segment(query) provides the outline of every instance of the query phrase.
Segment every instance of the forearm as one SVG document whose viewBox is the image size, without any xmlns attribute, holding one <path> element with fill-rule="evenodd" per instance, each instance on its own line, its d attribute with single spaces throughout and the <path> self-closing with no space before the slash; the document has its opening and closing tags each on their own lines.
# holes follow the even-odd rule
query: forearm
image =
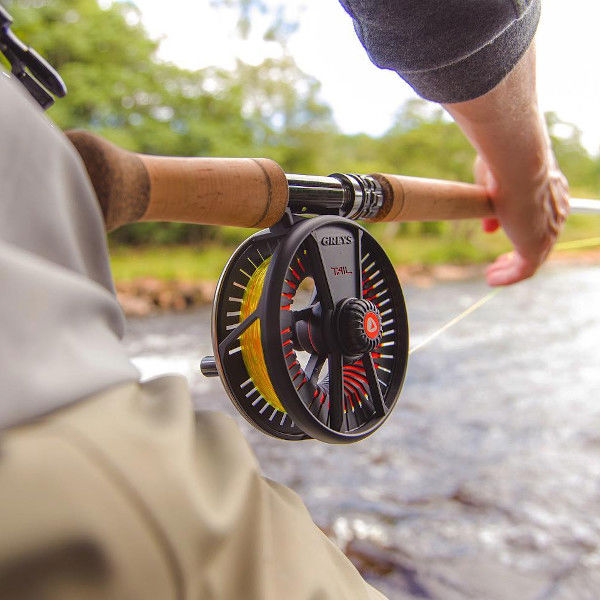
<svg viewBox="0 0 600 600">
<path fill-rule="evenodd" d="M 501 257 L 487 270 L 488 282 L 493 285 L 502 285 L 516 282 L 532 275 L 546 258 L 558 236 L 568 213 L 568 183 L 556 165 L 545 123 L 537 104 L 535 73 L 535 51 L 532 45 L 506 78 L 485 95 L 469 101 L 445 105 L 479 153 L 475 171 L 477 182 L 486 186 L 498 219 L 487 220 L 484 224 L 487 231 L 494 231 L 500 223 L 514 246 L 514 252 L 507 257 Z"/>
<path fill-rule="evenodd" d="M 479 154 L 486 162 L 499 186 L 514 189 L 521 187 L 531 188 L 547 177 L 552 155 L 544 121 L 538 107 L 535 77 L 535 49 L 532 45 L 512 71 L 502 82 L 484 96 L 465 102 L 444 105 L 477 150 Z"/>
</svg>

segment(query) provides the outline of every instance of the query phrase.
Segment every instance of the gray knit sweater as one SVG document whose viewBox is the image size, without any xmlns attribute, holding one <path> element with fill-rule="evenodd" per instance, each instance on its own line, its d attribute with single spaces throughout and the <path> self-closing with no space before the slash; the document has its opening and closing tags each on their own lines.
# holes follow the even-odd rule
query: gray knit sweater
<svg viewBox="0 0 600 600">
<path fill-rule="evenodd" d="M 437 102 L 450 103 L 468 100 L 482 95 L 491 89 L 504 78 L 529 46 L 534 35 L 539 18 L 541 0 L 339 0 L 353 19 L 356 32 L 373 63 L 381 68 L 394 70 L 424 98 Z"/>
</svg>

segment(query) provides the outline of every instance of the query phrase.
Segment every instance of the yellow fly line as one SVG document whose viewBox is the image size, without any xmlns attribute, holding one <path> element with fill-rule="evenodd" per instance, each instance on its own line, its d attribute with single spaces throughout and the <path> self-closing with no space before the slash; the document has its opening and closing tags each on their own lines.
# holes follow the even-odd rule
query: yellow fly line
<svg viewBox="0 0 600 600">
<path fill-rule="evenodd" d="M 478 300 L 461 313 L 445 324 L 409 350 L 409 355 L 421 349 L 426 346 L 440 335 L 467 317 L 485 304 L 501 291 L 502 288 L 496 288 Z M 554 250 L 566 250 L 600 246 L 600 237 L 593 237 L 585 239 L 567 242 L 555 243 Z"/>
<path fill-rule="evenodd" d="M 409 355 L 426 346 L 440 335 L 464 319 L 485 304 L 500 292 L 501 288 L 496 288 L 470 306 L 460 314 L 455 317 L 415 346 L 409 349 Z"/>
<path fill-rule="evenodd" d="M 256 320 L 240 337 L 241 352 L 244 364 L 253 383 L 262 397 L 272 406 L 282 412 L 286 412 L 278 398 L 269 377 L 266 367 L 261 339 L 261 332 L 260 321 Z M 269 257 L 259 265 L 252 275 L 242 298 L 240 321 L 241 323 L 256 310 L 262 294 L 266 274 L 271 258 Z"/>
<path fill-rule="evenodd" d="M 563 242 L 555 244 L 554 249 L 557 250 L 566 250 L 584 248 L 591 247 L 600 246 L 600 237 L 594 237 L 585 239 L 567 242 Z"/>
</svg>

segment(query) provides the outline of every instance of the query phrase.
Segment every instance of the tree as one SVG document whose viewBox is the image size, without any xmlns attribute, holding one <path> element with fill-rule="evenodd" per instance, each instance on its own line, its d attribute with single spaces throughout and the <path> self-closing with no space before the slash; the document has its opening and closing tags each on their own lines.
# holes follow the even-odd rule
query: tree
<svg viewBox="0 0 600 600">
<path fill-rule="evenodd" d="M 150 38 L 141 24 L 139 11 L 132 2 L 115 2 L 102 9 L 96 0 L 10 0 L 5 4 L 15 19 L 15 32 L 47 58 L 62 74 L 69 88 L 68 97 L 58 100 L 48 113 L 63 128 L 81 127 L 97 132 L 121 146 L 140 152 L 174 155 L 265 156 L 275 159 L 288 172 L 326 174 L 333 172 L 399 172 L 411 175 L 471 181 L 474 151 L 456 125 L 437 106 L 415 99 L 402 106 L 391 129 L 378 139 L 365 134 L 346 136 L 336 128 L 330 108 L 319 99 L 320 82 L 300 70 L 287 52 L 285 41 L 298 21 L 292 5 L 265 3 L 261 0 L 211 0 L 215 6 L 238 12 L 242 31 L 248 36 L 257 12 L 266 12 L 268 25 L 258 32 L 279 44 L 279 55 L 252 66 L 239 60 L 233 71 L 215 68 L 189 71 L 158 59 L 159 42 Z M 582 146 L 580 131 L 549 114 L 548 121 L 557 156 L 574 190 L 582 194 L 599 194 L 600 158 L 590 156 Z M 114 237 L 123 241 L 195 241 L 219 235 L 217 228 L 169 224 L 143 224 L 120 230 Z M 445 228 L 440 225 L 410 226 L 434 234 Z"/>
<path fill-rule="evenodd" d="M 598 157 L 592 158 L 582 143 L 580 130 L 574 125 L 561 120 L 555 113 L 549 112 L 545 116 L 556 157 L 570 183 L 571 193 L 576 193 L 596 195 L 600 194 L 600 161 Z"/>
</svg>

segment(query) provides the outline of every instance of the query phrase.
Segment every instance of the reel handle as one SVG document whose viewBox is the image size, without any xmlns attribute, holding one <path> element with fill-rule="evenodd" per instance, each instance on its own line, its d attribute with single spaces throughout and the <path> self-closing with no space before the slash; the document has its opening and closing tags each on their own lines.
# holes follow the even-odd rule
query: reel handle
<svg viewBox="0 0 600 600">
<path fill-rule="evenodd" d="M 122 225 L 139 221 L 168 221 L 248 227 L 268 227 L 280 220 L 287 206 L 288 188 L 286 177 L 280 166 L 272 160 L 244 158 L 164 157 L 132 153 L 118 147 L 98 136 L 82 130 L 72 130 L 65 133 L 83 159 L 103 212 L 107 230 L 112 230 Z"/>
<path fill-rule="evenodd" d="M 206 356 L 201 359 L 200 366 L 201 373 L 206 377 L 215 377 L 219 376 L 215 356 Z"/>
<path fill-rule="evenodd" d="M 459 182 L 439 180 L 398 175 L 376 173 L 371 175 L 381 185 L 383 192 L 383 206 L 372 221 L 436 221 L 493 217 L 495 213 L 493 207 L 483 186 Z"/>
</svg>

